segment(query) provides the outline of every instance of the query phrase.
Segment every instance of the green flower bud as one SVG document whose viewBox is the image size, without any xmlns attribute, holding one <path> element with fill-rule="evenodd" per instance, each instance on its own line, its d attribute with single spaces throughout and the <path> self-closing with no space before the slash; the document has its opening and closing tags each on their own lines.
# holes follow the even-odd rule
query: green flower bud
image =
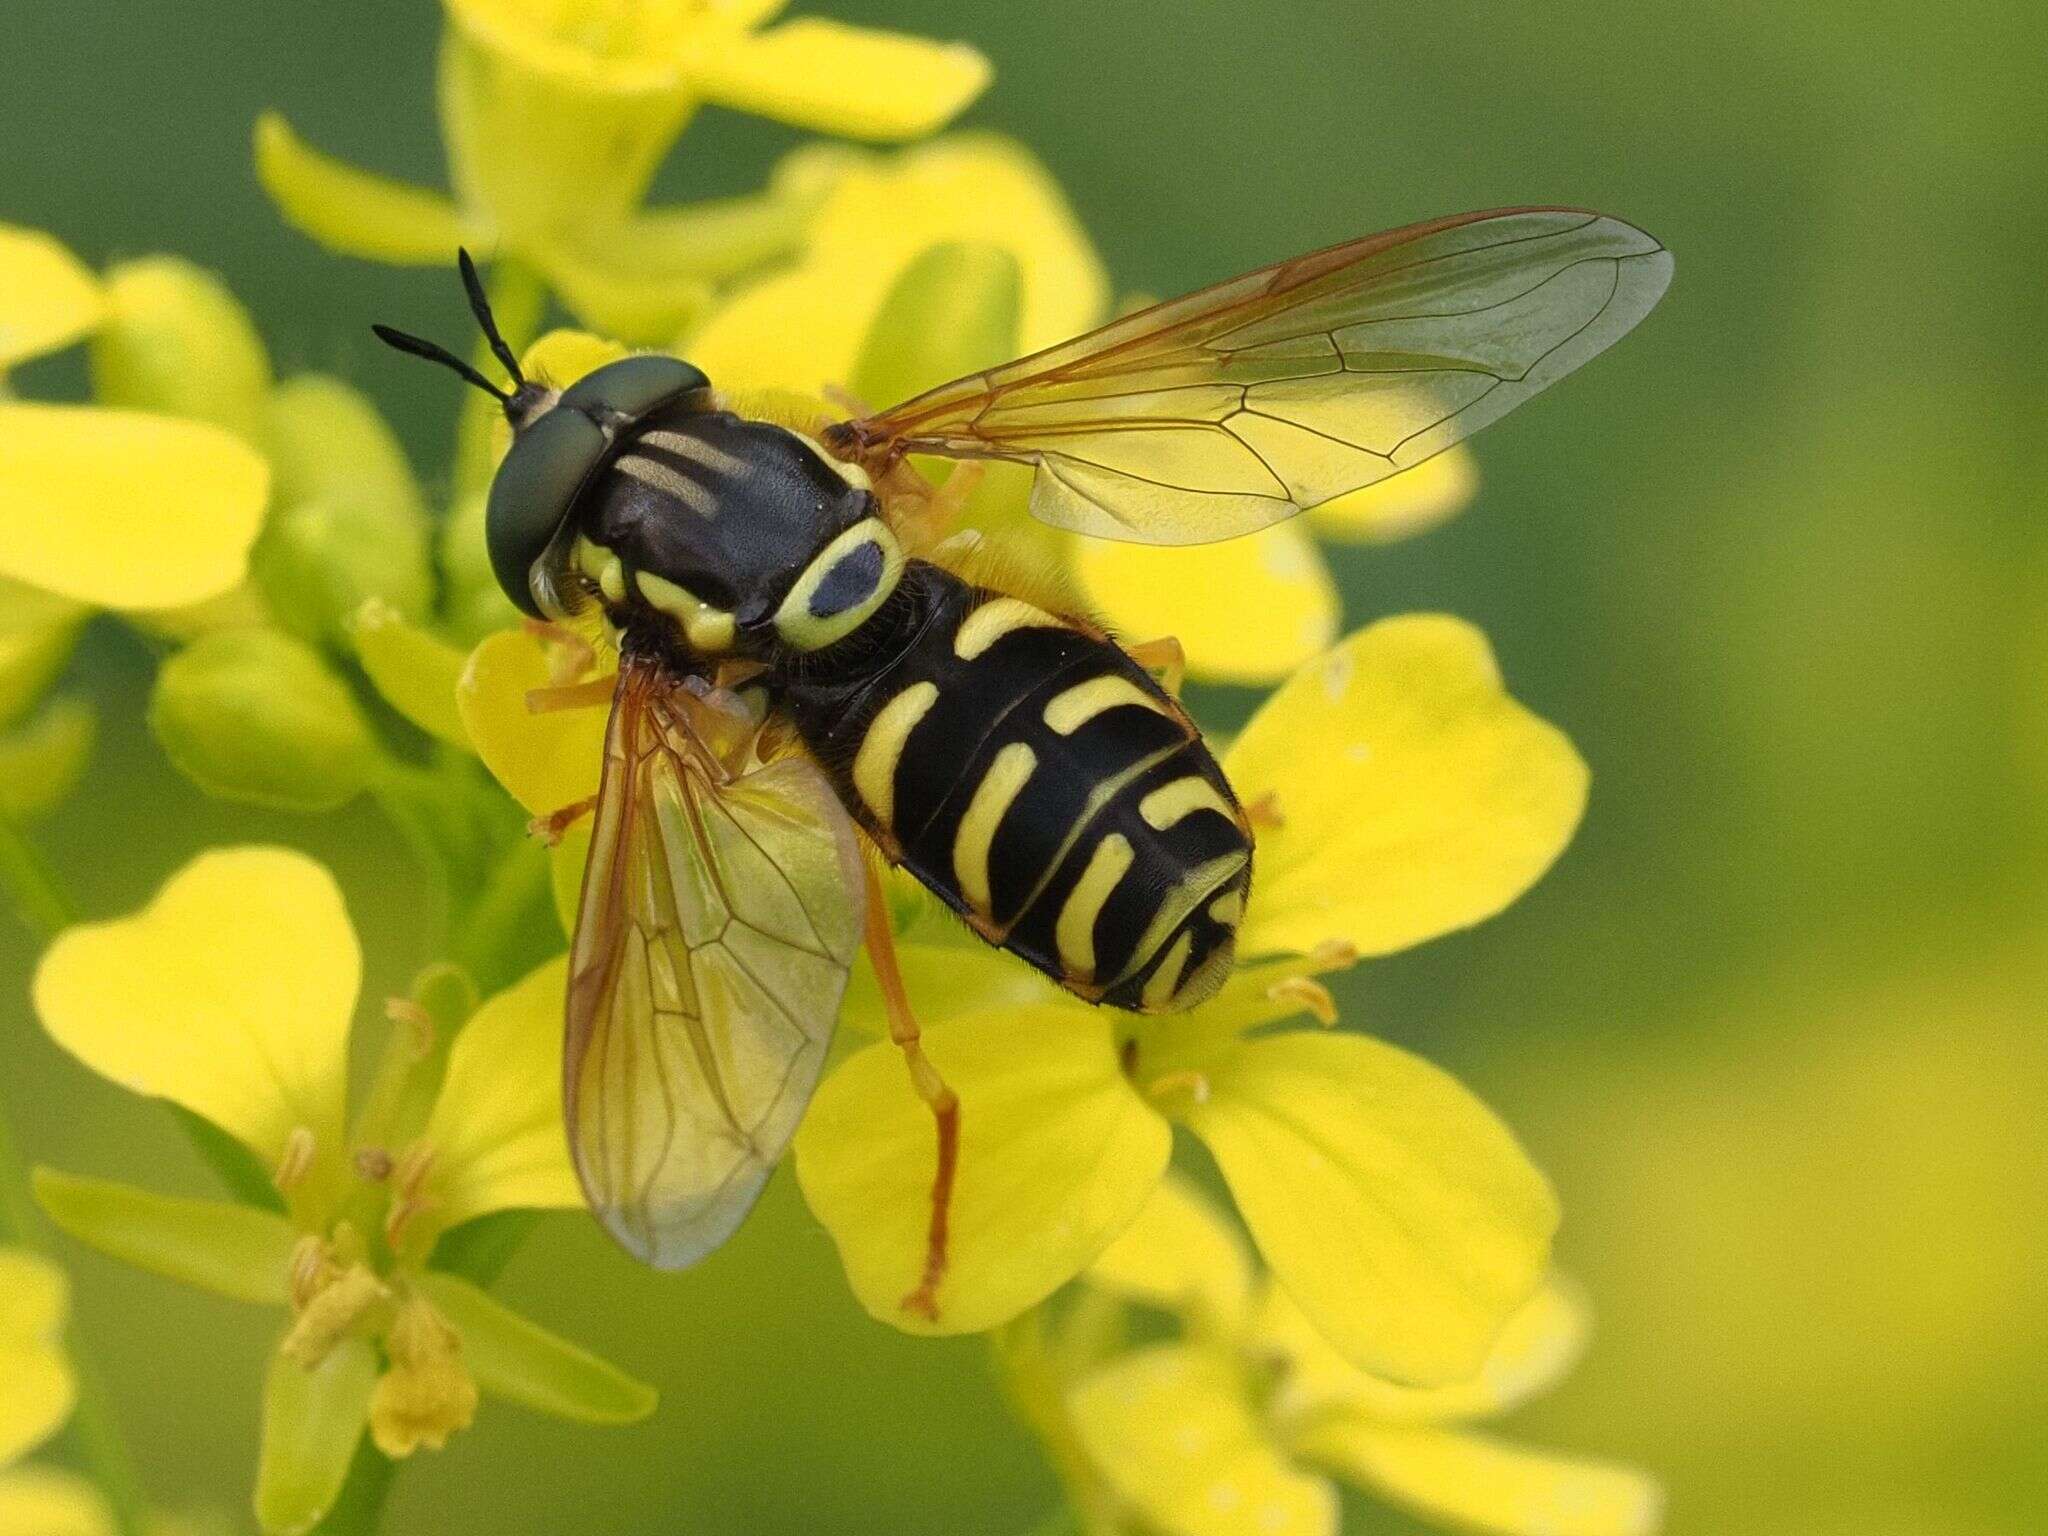
<svg viewBox="0 0 2048 1536">
<path fill-rule="evenodd" d="M 395 435 L 366 397 L 336 378 L 310 374 L 281 384 L 270 396 L 269 418 L 275 485 L 272 514 L 252 558 L 256 579 L 281 624 L 304 639 L 323 641 L 344 640 L 346 624 L 368 598 L 378 598 L 408 617 L 424 614 L 432 598 L 428 521 L 421 492 Z"/>
<path fill-rule="evenodd" d="M 96 716 L 90 704 L 67 698 L 54 701 L 23 724 L 0 737 L 0 813 L 18 822 L 39 816 L 63 800 L 74 787 L 90 756 L 96 732 Z"/>
<path fill-rule="evenodd" d="M 907 267 L 890 290 L 872 322 L 850 383 L 855 396 L 877 407 L 907 399 L 931 387 L 1009 360 L 1017 353 L 1021 303 L 1021 270 L 1015 257 L 1004 247 L 982 242 L 948 242 L 930 246 Z"/>
<path fill-rule="evenodd" d="M 117 265 L 108 275 L 106 319 L 91 340 L 90 359 L 95 392 L 102 402 L 213 422 L 259 447 L 263 444 L 266 396 L 272 380 L 268 355 L 247 312 L 218 277 L 178 257 L 157 256 Z"/>
<path fill-rule="evenodd" d="M 212 632 L 170 659 L 160 671 L 149 708 L 150 726 L 173 763 L 200 788 L 215 797 L 283 809 L 313 812 L 334 810 L 360 794 L 379 767 L 381 751 L 349 688 L 309 645 L 272 629 L 248 628 Z"/>
</svg>

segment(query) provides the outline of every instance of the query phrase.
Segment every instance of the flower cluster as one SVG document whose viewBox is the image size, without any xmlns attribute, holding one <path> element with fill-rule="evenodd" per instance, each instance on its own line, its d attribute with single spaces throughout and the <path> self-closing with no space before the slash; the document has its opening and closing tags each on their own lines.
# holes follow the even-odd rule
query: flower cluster
<svg viewBox="0 0 2048 1536">
<path fill-rule="evenodd" d="M 959 1096 L 962 1132 L 947 1271 L 929 1318 L 902 1309 L 923 1267 L 935 1159 L 929 1115 L 902 1075 L 873 971 L 856 966 L 841 1049 L 794 1142 L 797 1180 L 870 1314 L 913 1333 L 994 1332 L 1018 1402 L 1054 1454 L 1090 1530 L 1327 1532 L 1335 1504 L 1311 1462 L 1451 1518 L 1504 1531 L 1633 1536 L 1655 1517 L 1640 1478 L 1506 1451 L 1454 1427 L 1519 1400 L 1565 1369 L 1584 1316 L 1549 1274 L 1556 1197 L 1502 1122 L 1441 1070 L 1338 1022 L 1326 976 L 1487 919 L 1521 896 L 1566 848 L 1583 810 L 1587 772 L 1565 736 L 1511 698 L 1484 637 L 1445 615 L 1389 617 L 1342 638 L 1337 589 L 1316 539 L 1378 541 L 1431 526 L 1470 499 L 1476 474 L 1463 449 L 1244 540 L 1187 550 L 1090 543 L 1029 521 L 1025 472 L 994 465 L 968 499 L 965 526 L 1034 581 L 1126 635 L 1178 637 L 1192 678 L 1273 687 L 1222 756 L 1230 782 L 1259 815 L 1258 868 L 1235 972 L 1212 1002 L 1169 1019 L 1111 1017 L 971 938 L 907 879 L 890 887 L 890 915 L 929 1057 Z M 29 716 L 91 611 L 110 610 L 165 642 L 149 723 L 172 763 L 209 795 L 317 815 L 369 795 L 411 844 L 439 896 L 435 964 L 386 1008 L 375 1077 L 358 1103 L 345 1084 L 361 961 L 343 896 L 321 865 L 278 847 L 233 847 L 197 856 L 138 914 L 68 928 L 42 958 L 34 999 L 45 1030 L 87 1068 L 182 1111 L 235 1198 L 199 1201 L 43 1170 L 35 1194 L 63 1230 L 135 1264 L 284 1314 L 265 1384 L 256 1510 L 265 1531 L 304 1529 L 335 1503 L 366 1435 L 387 1458 L 442 1444 L 492 1395 L 581 1421 L 619 1423 L 652 1411 L 652 1391 L 492 1299 L 486 1288 L 537 1212 L 580 1205 L 559 1122 L 561 995 L 588 826 L 547 847 L 526 828 L 596 789 L 602 714 L 531 709 L 532 692 L 602 675 L 598 654 L 517 623 L 485 559 L 482 494 L 505 431 L 481 395 L 463 405 L 447 506 L 433 508 L 386 422 L 352 385 L 325 374 L 278 380 L 250 320 L 217 278 L 163 256 L 93 274 L 48 236 L 0 227 L 0 365 L 85 340 L 95 404 L 0 403 L 0 729 Z M 1112 312 L 1109 277 L 1054 180 L 1016 143 L 966 132 L 887 152 L 816 143 L 790 153 L 756 195 L 687 207 L 648 207 L 648 184 L 698 105 L 715 102 L 839 136 L 902 141 L 942 128 L 984 87 L 988 66 L 970 49 L 775 13 L 775 0 L 446 0 L 440 103 L 453 195 L 395 183 L 316 152 L 274 115 L 256 125 L 257 171 L 285 218 L 338 253 L 439 266 L 465 241 L 491 257 L 494 301 L 529 373 L 563 385 L 636 345 L 686 352 L 731 397 L 822 420 L 848 397 L 880 404 L 1085 330 Z M 0 742 L 0 809 L 24 815 L 61 796 L 90 750 L 86 707 L 56 703 Z M 1207 1146 L 1256 1249 L 1169 1171 L 1178 1130 Z M 1177 1342 L 1125 1349 L 1126 1298 L 1177 1317 Z M 584 327 L 540 333 L 556 300 Z"/>
</svg>

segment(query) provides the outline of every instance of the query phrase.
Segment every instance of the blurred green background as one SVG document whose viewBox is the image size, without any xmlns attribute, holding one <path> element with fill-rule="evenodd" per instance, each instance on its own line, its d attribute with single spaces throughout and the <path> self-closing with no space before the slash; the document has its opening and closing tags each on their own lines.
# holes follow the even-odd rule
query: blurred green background
<svg viewBox="0 0 2048 1536">
<path fill-rule="evenodd" d="M 2018 1533 L 2048 1526 L 2048 1210 L 2041 794 L 2048 789 L 2048 563 L 2043 557 L 2048 121 L 2037 100 L 2048 27 L 2028 0 L 1946 6 L 1585 3 L 1384 5 L 846 0 L 832 14 L 978 43 L 997 81 L 965 121 L 1016 133 L 1051 163 L 1125 288 L 1164 294 L 1359 232 L 1453 210 L 1522 202 L 1583 202 L 1641 222 L 1678 254 L 1674 291 L 1636 337 L 1479 441 L 1484 492 L 1460 520 L 1405 546 L 1337 555 L 1351 622 L 1410 608 L 1454 610 L 1491 632 L 1515 692 L 1572 733 L 1596 773 L 1590 819 L 1557 872 L 1502 920 L 1354 977 L 1349 1016 L 1456 1069 L 1517 1127 L 1564 1192 L 1563 1262 L 1591 1284 L 1603 1325 L 1586 1366 L 1517 1427 L 1666 1475 L 1673 1533 Z M 401 1479 L 392 1530 L 1025 1532 L 1055 1503 L 1052 1478 L 1004 1411 L 976 1344 L 908 1341 L 858 1315 L 825 1238 L 782 1179 L 736 1242 L 686 1278 L 635 1269 L 577 1218 L 552 1219 L 506 1277 L 513 1298 L 663 1387 L 662 1412 L 631 1431 L 578 1430 L 502 1408 Z M 338 368 L 399 415 L 424 470 L 445 462 L 447 381 L 371 354 L 369 318 L 462 334 L 450 279 L 334 259 L 278 224 L 250 172 L 249 125 L 272 105 L 326 150 L 418 181 L 442 181 L 430 96 L 439 10 L 426 0 L 336 6 L 9 4 L 0 54 L 0 218 L 53 229 L 90 261 L 168 248 L 220 270 L 253 309 L 283 369 Z M 372 956 L 366 996 L 397 990 L 420 961 L 409 862 L 372 814 L 312 823 L 221 808 L 170 774 L 139 724 L 147 660 L 130 634 L 97 627 L 73 667 L 112 721 L 89 783 L 38 836 L 90 912 L 129 910 L 195 848 L 255 835 L 307 845 L 337 867 Z M 260 1364 L 272 1321 L 74 1251 L 81 1318 L 156 1493 L 181 1506 L 245 1509 Z M 11 926 L 0 937 L 5 1107 L 32 1156 L 71 1168 L 207 1187 L 175 1128 L 61 1059 L 26 1015 L 30 947 Z M 748 189 L 790 136 L 712 112 L 687 133 L 662 190 L 691 195 Z"/>
</svg>

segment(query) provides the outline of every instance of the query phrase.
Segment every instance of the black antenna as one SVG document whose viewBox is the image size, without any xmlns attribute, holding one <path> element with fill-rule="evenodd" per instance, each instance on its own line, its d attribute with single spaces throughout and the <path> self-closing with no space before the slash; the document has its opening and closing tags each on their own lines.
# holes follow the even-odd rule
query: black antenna
<svg viewBox="0 0 2048 1536">
<path fill-rule="evenodd" d="M 382 324 L 373 324 L 371 328 L 378 339 L 397 350 L 448 367 L 468 382 L 490 394 L 504 404 L 509 404 L 513 396 L 488 379 L 469 363 L 438 344 Z"/>
<path fill-rule="evenodd" d="M 449 368 L 468 382 L 492 395 L 510 411 L 515 395 L 499 387 L 467 361 L 438 344 L 380 323 L 370 327 L 379 340 L 395 349 Z M 471 309 L 496 358 L 504 365 L 517 390 L 528 387 L 515 355 L 498 330 L 480 275 L 467 249 L 458 248 L 458 264 Z"/>
<path fill-rule="evenodd" d="M 526 383 L 514 353 L 499 332 L 481 279 L 474 262 L 465 248 L 458 248 L 458 264 L 472 311 L 494 354 L 505 368 L 516 386 L 522 386 Z"/>
</svg>

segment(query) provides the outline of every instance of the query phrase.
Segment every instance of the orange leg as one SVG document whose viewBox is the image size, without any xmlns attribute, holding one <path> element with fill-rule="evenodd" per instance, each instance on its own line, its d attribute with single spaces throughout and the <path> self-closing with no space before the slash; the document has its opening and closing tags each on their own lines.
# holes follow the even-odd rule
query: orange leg
<svg viewBox="0 0 2048 1536">
<path fill-rule="evenodd" d="M 596 653 L 589 641 L 565 624 L 527 617 L 521 620 L 521 627 L 529 634 L 554 648 L 550 657 L 551 681 L 558 684 L 569 683 L 589 670 L 596 662 Z"/>
<path fill-rule="evenodd" d="M 1185 677 L 1185 652 L 1182 643 L 1175 636 L 1165 636 L 1126 647 L 1126 654 L 1148 671 L 1156 674 L 1161 684 L 1170 695 L 1178 699 Z"/>
<path fill-rule="evenodd" d="M 570 826 L 595 809 L 598 797 L 593 794 L 561 807 L 546 815 L 531 818 L 527 825 L 528 834 L 541 840 L 550 847 L 558 845 Z"/>
<path fill-rule="evenodd" d="M 923 1268 L 918 1285 L 902 1299 L 901 1307 L 935 1322 L 938 1315 L 937 1292 L 946 1270 L 950 1208 L 958 1164 L 960 1108 L 957 1096 L 946 1084 L 920 1048 L 921 1033 L 912 1013 L 895 951 L 884 893 L 872 864 L 868 864 L 865 939 L 884 999 L 892 1041 L 903 1051 L 915 1090 L 933 1113 L 937 1139 L 937 1155 Z"/>
<path fill-rule="evenodd" d="M 614 675 L 579 682 L 551 685 L 528 690 L 524 699 L 529 713 L 537 714 L 610 705 L 615 695 L 617 680 Z"/>
</svg>

